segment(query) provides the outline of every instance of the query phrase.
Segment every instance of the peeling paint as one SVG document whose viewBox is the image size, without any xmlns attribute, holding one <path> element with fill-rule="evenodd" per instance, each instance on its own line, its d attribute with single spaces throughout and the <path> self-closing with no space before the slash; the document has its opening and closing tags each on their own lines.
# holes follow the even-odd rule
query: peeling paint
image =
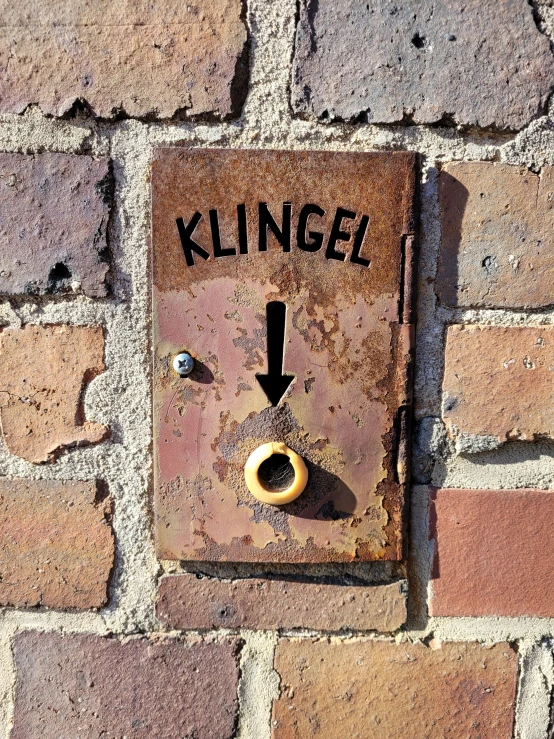
<svg viewBox="0 0 554 739">
<path fill-rule="evenodd" d="M 409 397 L 406 390 L 407 342 L 399 323 L 402 276 L 402 234 L 413 205 L 404 192 L 411 187 L 415 160 L 411 154 L 346 155 L 317 153 L 160 150 L 153 162 L 154 376 L 157 541 L 159 556 L 168 559 L 304 562 L 399 559 L 402 552 L 403 487 L 395 481 L 396 413 Z M 286 253 L 270 235 L 266 252 L 197 260 L 187 267 L 175 222 L 180 216 L 187 225 L 194 213 L 217 208 L 223 252 L 238 244 L 231 206 L 246 202 L 249 244 L 256 244 L 257 202 L 264 202 L 279 221 L 283 202 L 291 202 L 292 222 L 306 202 L 318 202 L 325 213 L 317 227 L 328 235 L 337 205 L 371 217 L 364 252 L 370 267 L 295 248 Z M 260 503 L 247 490 L 242 469 L 254 448 L 269 441 L 282 441 L 303 457 L 309 468 L 309 480 L 305 492 L 295 501 L 280 508 Z M 271 406 L 255 377 L 267 367 L 266 304 L 277 299 L 287 305 L 284 371 L 296 377 L 276 407 Z M 195 358 L 195 371 L 185 379 L 171 370 L 172 357 L 185 349 Z M 210 235 L 200 218 L 194 242 L 207 248 Z M 347 236 L 357 233 L 344 222 L 343 250 L 348 250 Z"/>
</svg>

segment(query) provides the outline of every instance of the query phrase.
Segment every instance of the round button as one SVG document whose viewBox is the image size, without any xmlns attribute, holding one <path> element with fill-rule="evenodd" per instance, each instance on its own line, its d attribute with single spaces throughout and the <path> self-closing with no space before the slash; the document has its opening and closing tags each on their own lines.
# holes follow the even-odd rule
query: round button
<svg viewBox="0 0 554 739">
<path fill-rule="evenodd" d="M 248 458 L 244 468 L 244 472 L 246 484 L 252 495 L 262 502 L 273 505 L 282 505 L 292 502 L 301 495 L 307 485 L 308 477 L 308 470 L 302 457 L 281 442 L 268 442 L 255 449 Z"/>
</svg>

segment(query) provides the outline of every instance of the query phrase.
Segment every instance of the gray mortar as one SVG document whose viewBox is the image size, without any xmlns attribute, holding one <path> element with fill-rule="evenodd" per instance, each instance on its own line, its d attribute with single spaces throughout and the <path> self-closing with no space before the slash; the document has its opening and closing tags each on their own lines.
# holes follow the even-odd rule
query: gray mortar
<svg viewBox="0 0 554 739">
<path fill-rule="evenodd" d="M 548 734 L 550 719 L 550 695 L 553 687 L 554 671 L 554 663 L 552 651 L 553 646 L 550 640 L 544 639 L 539 644 L 525 641 L 519 645 L 521 671 L 517 710 L 517 739 L 549 739 Z"/>
<path fill-rule="evenodd" d="M 109 235 L 115 259 L 114 296 L 97 301 L 78 296 L 57 301 L 17 299 L 0 303 L 0 325 L 18 326 L 24 323 L 102 324 L 106 330 L 106 371 L 91 383 L 85 398 L 87 417 L 112 426 L 113 439 L 99 446 L 70 449 L 52 465 L 34 466 L 9 454 L 0 443 L 0 475 L 53 479 L 105 479 L 115 502 L 113 522 L 117 545 L 116 564 L 108 606 L 97 613 L 65 613 L 45 610 L 0 609 L 0 736 L 8 736 L 13 712 L 12 696 L 15 679 L 11 650 L 11 635 L 20 629 L 126 634 L 161 631 L 154 608 L 157 580 L 162 572 L 179 572 L 181 564 L 156 561 L 151 532 L 151 452 L 148 259 L 149 219 L 149 163 L 155 146 L 268 148 L 355 151 L 406 149 L 421 152 L 422 194 L 415 402 L 419 425 L 414 447 L 415 480 L 444 486 L 481 488 L 524 487 L 554 488 L 554 443 L 511 442 L 491 451 L 482 451 L 483 440 L 464 438 L 461 453 L 446 436 L 440 417 L 445 326 L 457 322 L 503 325 L 554 325 L 554 309 L 530 313 L 519 311 L 461 311 L 439 307 L 431 282 L 435 274 L 440 232 L 436 177 L 441 163 L 453 160 L 504 162 L 538 169 L 554 162 L 554 112 L 551 104 L 549 113 L 517 135 L 499 135 L 449 128 L 325 124 L 290 118 L 289 92 L 297 0 L 250 0 L 246 17 L 251 36 L 250 89 L 240 121 L 219 124 L 118 122 L 98 123 L 83 114 L 72 120 L 48 119 L 35 109 L 0 117 L 0 151 L 31 153 L 50 151 L 110 156 L 114 162 L 115 204 Z M 426 520 L 426 487 L 417 487 L 412 497 L 409 622 L 394 638 L 398 641 L 441 640 L 519 641 L 521 673 L 516 732 L 518 739 L 540 739 L 547 736 L 552 675 L 551 638 L 554 634 L 554 619 L 460 618 L 427 619 L 425 600 L 431 556 Z M 240 691 L 239 739 L 270 739 L 271 703 L 278 694 L 278 677 L 272 666 L 277 635 L 272 632 L 243 632 Z M 403 567 L 377 562 L 373 565 L 306 568 L 315 576 L 380 581 L 401 576 Z M 243 565 L 187 565 L 186 569 L 228 578 L 267 571 L 289 572 L 288 568 L 259 568 Z M 554 37 L 554 13 L 551 2 L 540 2 L 541 29 Z M 362 638 L 345 634 L 334 639 Z M 222 629 L 207 636 L 226 635 Z"/>
<path fill-rule="evenodd" d="M 274 631 L 266 633 L 262 632 L 242 631 L 241 635 L 244 640 L 244 645 L 241 652 L 241 677 L 239 687 L 239 722 L 237 734 L 237 739 L 256 739 L 268 735 L 268 718 L 271 714 L 273 700 L 279 698 L 279 677 L 273 668 L 273 661 L 275 649 L 277 642 L 277 635 Z"/>
</svg>

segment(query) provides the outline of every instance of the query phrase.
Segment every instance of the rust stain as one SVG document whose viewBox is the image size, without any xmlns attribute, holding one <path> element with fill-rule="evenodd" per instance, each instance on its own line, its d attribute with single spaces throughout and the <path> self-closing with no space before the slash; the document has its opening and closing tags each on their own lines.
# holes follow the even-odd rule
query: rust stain
<svg viewBox="0 0 554 739">
<path fill-rule="evenodd" d="M 398 480 L 399 409 L 409 403 L 408 384 L 412 334 L 402 320 L 406 313 L 401 292 L 406 269 L 402 254 L 406 224 L 413 224 L 414 155 L 406 153 L 342 154 L 323 152 L 268 152 L 166 149 L 158 151 L 153 162 L 153 240 L 155 499 L 158 555 L 170 559 L 305 562 L 401 559 L 405 480 Z M 250 452 L 266 441 L 282 441 L 303 456 L 309 468 L 309 486 L 296 501 L 280 508 L 262 504 L 249 494 L 242 471 Z M 285 372 L 296 377 L 278 405 L 272 408 L 254 375 L 267 372 L 266 304 L 275 300 L 286 303 Z M 188 227 L 195 213 L 202 214 L 191 237 L 208 258 L 193 252 L 194 265 L 188 265 L 176 221 Z M 291 251 L 268 229 L 267 250 L 259 252 L 259 214 L 263 206 L 269 211 Z M 187 379 L 176 377 L 171 368 L 172 356 L 185 348 L 195 357 L 195 370 Z M 339 208 L 351 215 L 340 223 L 342 235 L 335 248 L 346 257 L 326 258 L 326 249 Z M 297 228 L 305 204 L 317 205 L 323 215 L 311 215 L 304 230 Z M 297 243 L 308 232 L 323 245 L 318 251 L 303 251 Z M 220 255 L 214 259 L 213 211 L 217 211 Z M 356 264 L 355 239 L 364 228 L 364 215 L 367 227 Z M 282 228 L 290 204 L 290 243 Z M 238 253 L 246 231 L 249 253 Z M 236 206 L 244 206 L 242 227 Z"/>
</svg>

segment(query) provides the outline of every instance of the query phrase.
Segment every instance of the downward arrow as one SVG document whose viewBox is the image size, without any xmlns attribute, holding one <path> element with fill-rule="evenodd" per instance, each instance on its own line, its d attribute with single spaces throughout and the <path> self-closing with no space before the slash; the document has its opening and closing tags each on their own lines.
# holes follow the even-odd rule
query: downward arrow
<svg viewBox="0 0 554 739">
<path fill-rule="evenodd" d="M 266 307 L 267 327 L 268 375 L 256 374 L 256 378 L 272 406 L 277 406 L 293 380 L 294 375 L 283 375 L 283 365 L 286 315 L 286 305 L 279 301 L 268 302 Z"/>
</svg>

